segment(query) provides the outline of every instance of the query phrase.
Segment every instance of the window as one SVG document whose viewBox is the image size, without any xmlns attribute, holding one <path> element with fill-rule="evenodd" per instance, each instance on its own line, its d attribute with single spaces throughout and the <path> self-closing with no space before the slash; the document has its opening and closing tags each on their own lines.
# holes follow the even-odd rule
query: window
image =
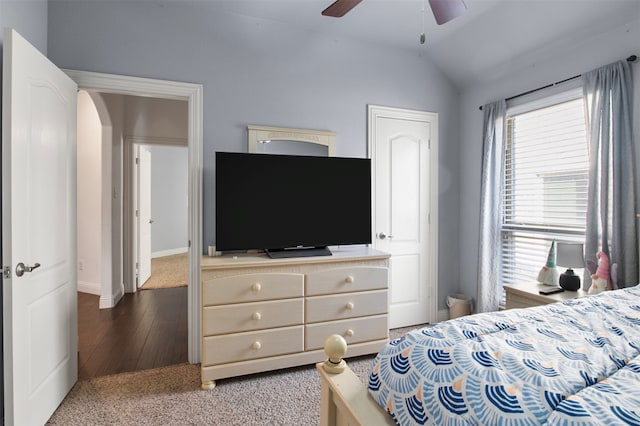
<svg viewBox="0 0 640 426">
<path fill-rule="evenodd" d="M 551 240 L 584 242 L 587 204 L 588 157 L 583 99 L 579 88 L 554 97 L 509 108 L 507 112 L 502 200 L 503 212 L 501 227 L 501 238 L 502 262 L 500 271 L 502 284 L 515 284 L 534 279 L 546 261 Z"/>
</svg>

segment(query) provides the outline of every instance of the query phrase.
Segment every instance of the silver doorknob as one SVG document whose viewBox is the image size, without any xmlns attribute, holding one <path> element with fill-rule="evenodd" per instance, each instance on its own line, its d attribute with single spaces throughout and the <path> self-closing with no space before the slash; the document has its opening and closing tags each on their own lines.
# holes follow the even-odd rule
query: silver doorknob
<svg viewBox="0 0 640 426">
<path fill-rule="evenodd" d="M 381 232 L 378 234 L 378 238 L 382 240 L 386 239 L 387 238 L 392 239 L 393 237 L 393 235 L 388 235 L 383 232 Z"/>
<path fill-rule="evenodd" d="M 41 266 L 39 263 L 36 263 L 32 266 L 23 265 L 25 264 L 21 262 L 16 266 L 16 276 L 20 277 L 24 275 L 25 272 L 31 272 L 35 269 Z"/>
</svg>

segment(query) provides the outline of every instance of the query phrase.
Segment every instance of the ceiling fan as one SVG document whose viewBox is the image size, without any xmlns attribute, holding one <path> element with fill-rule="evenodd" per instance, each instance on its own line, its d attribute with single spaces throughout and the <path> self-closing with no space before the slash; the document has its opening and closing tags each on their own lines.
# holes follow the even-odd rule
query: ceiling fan
<svg viewBox="0 0 640 426">
<path fill-rule="evenodd" d="M 466 6 L 463 0 L 428 0 L 428 1 L 438 25 L 441 25 L 463 14 L 466 10 Z M 323 16 L 342 17 L 363 0 L 337 0 L 321 12 Z"/>
</svg>

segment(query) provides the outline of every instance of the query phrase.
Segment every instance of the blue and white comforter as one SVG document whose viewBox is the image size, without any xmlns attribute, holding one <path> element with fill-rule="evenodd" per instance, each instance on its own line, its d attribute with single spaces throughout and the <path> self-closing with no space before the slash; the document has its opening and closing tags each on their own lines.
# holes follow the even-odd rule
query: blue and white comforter
<svg viewBox="0 0 640 426">
<path fill-rule="evenodd" d="M 406 335 L 387 344 L 375 358 L 369 379 L 369 391 L 376 401 L 389 412 L 399 425 L 545 425 L 586 425 L 590 424 L 617 425 L 640 425 L 640 286 L 528 309 L 517 309 L 462 317 L 410 332 Z"/>
</svg>

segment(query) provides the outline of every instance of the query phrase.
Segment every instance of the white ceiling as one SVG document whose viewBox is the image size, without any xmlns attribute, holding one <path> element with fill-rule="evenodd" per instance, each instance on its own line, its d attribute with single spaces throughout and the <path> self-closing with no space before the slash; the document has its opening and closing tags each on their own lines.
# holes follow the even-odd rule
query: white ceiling
<svg viewBox="0 0 640 426">
<path fill-rule="evenodd" d="M 419 41 L 423 20 L 422 16 L 423 0 L 364 0 L 342 18 L 324 17 L 320 12 L 334 0 L 214 0 L 216 5 L 230 12 L 280 22 L 310 31 L 325 33 L 337 37 L 353 38 L 372 43 L 410 50 L 429 57 L 460 89 L 482 81 L 482 74 L 499 71 L 505 66 L 542 57 L 549 52 L 561 52 L 591 35 L 635 21 L 635 26 L 640 19 L 640 0 L 464 0 L 469 8 L 464 15 L 440 27 L 436 24 L 428 4 L 424 14 L 424 28 L 426 43 L 422 46 Z"/>
</svg>

